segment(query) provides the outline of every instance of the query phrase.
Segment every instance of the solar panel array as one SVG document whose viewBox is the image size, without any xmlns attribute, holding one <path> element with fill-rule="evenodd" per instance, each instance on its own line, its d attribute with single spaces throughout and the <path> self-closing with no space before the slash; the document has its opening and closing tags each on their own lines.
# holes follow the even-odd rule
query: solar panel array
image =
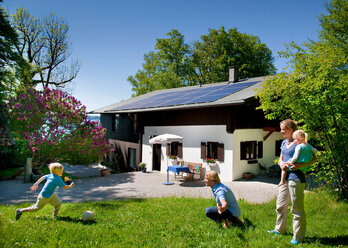
<svg viewBox="0 0 348 248">
<path fill-rule="evenodd" d="M 161 93 L 144 99 L 143 99 L 111 109 L 112 110 L 126 110 L 139 109 L 161 107 L 190 104 L 199 103 L 210 102 L 215 101 L 224 97 L 231 94 L 246 88 L 259 82 L 260 81 L 252 81 L 254 82 L 236 83 L 232 83 L 224 85 L 206 87 L 184 90 Z"/>
</svg>

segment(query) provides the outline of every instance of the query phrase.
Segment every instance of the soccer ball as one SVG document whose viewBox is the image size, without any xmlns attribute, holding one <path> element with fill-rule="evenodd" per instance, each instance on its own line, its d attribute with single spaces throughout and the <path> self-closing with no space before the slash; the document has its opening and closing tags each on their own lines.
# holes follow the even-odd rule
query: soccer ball
<svg viewBox="0 0 348 248">
<path fill-rule="evenodd" d="M 87 212 L 83 213 L 82 217 L 82 221 L 94 221 L 95 217 L 94 218 L 94 213 L 91 211 L 85 211 Z"/>
</svg>

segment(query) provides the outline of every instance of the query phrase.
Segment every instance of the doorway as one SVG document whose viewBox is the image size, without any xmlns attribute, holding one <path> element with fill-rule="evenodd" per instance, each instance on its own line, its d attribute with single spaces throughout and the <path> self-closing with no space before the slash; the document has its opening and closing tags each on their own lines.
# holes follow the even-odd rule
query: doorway
<svg viewBox="0 0 348 248">
<path fill-rule="evenodd" d="M 152 166 L 152 170 L 162 171 L 161 170 L 161 146 L 163 145 L 159 144 L 153 144 L 153 151 Z"/>
<path fill-rule="evenodd" d="M 131 169 L 136 170 L 136 149 L 130 148 L 128 148 L 128 153 L 129 157 L 128 162 L 130 164 L 128 164 L 130 168 L 133 168 Z"/>
</svg>

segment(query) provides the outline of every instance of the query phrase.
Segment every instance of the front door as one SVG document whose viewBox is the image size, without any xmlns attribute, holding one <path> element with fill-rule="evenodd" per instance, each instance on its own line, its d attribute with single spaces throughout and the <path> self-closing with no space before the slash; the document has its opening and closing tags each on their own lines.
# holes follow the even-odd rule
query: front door
<svg viewBox="0 0 348 248">
<path fill-rule="evenodd" d="M 161 171 L 161 146 L 163 145 L 159 144 L 153 144 L 153 148 L 152 169 L 153 170 Z"/>
</svg>

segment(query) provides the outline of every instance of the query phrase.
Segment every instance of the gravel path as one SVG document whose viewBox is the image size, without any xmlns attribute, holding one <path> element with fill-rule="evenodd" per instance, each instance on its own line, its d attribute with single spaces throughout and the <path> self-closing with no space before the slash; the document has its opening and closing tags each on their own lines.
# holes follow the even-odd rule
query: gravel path
<svg viewBox="0 0 348 248">
<path fill-rule="evenodd" d="M 174 179 L 173 173 L 170 173 L 170 182 L 175 183 L 171 186 L 162 184 L 167 181 L 167 175 L 159 172 L 149 172 L 145 173 L 139 172 L 133 172 L 118 174 L 111 174 L 106 177 L 100 177 L 99 166 L 94 165 L 92 166 L 66 166 L 64 170 L 81 179 L 74 179 L 76 185 L 72 190 L 57 189 L 57 193 L 63 201 L 74 202 L 109 200 L 131 198 L 172 197 L 170 196 L 181 197 L 195 197 L 212 198 L 211 188 L 205 186 L 204 181 L 191 181 L 179 179 Z M 244 199 L 251 203 L 260 203 L 267 202 L 275 198 L 278 189 L 277 184 L 280 179 L 274 178 L 269 178 L 265 176 L 258 176 L 251 180 L 240 180 L 226 183 L 232 190 L 238 199 Z M 29 188 L 33 183 L 23 183 L 23 179 L 16 179 L 18 180 L 0 181 L 0 204 L 16 204 L 26 202 L 35 202 L 39 191 L 43 187 L 41 183 L 37 192 L 31 192 Z"/>
</svg>

